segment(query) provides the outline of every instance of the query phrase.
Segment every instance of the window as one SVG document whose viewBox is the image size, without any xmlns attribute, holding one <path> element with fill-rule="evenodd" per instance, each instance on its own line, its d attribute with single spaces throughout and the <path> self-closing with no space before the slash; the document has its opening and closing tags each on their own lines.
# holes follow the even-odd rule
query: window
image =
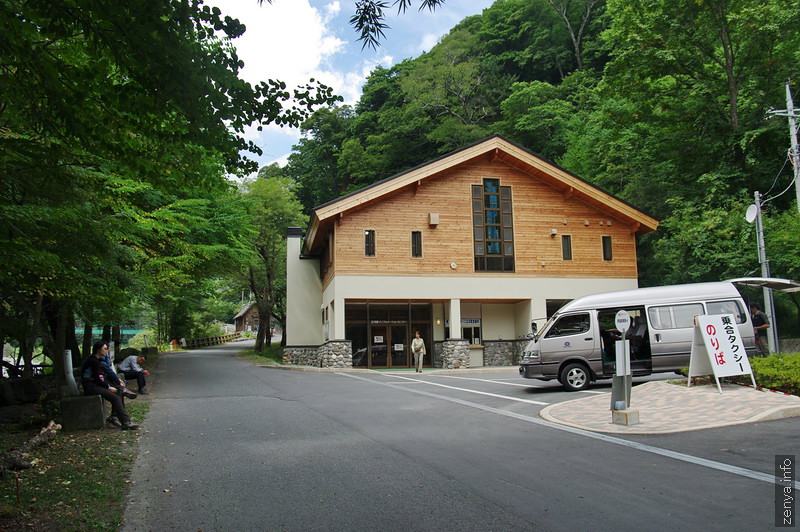
<svg viewBox="0 0 800 532">
<path fill-rule="evenodd" d="M 480 326 L 462 326 L 462 338 L 468 341 L 472 345 L 480 345 L 481 339 L 481 335 Z"/>
<path fill-rule="evenodd" d="M 482 185 L 471 185 L 472 199 L 473 239 L 474 245 L 475 271 L 494 271 L 513 272 L 515 267 L 514 262 L 514 241 L 511 186 L 500 186 L 500 179 L 484 179 Z"/>
<path fill-rule="evenodd" d="M 586 333 L 590 329 L 589 313 L 582 313 L 580 314 L 569 315 L 560 317 L 547 331 L 546 338 L 558 337 Z"/>
<path fill-rule="evenodd" d="M 411 237 L 412 257 L 422 257 L 422 233 L 419 231 L 411 231 Z"/>
<path fill-rule="evenodd" d="M 572 235 L 562 235 L 562 256 L 563 260 L 572 260 L 571 236 Z"/>
<path fill-rule="evenodd" d="M 375 231 L 369 229 L 364 231 L 365 239 L 365 257 L 374 257 L 376 252 L 375 247 Z"/>
<path fill-rule="evenodd" d="M 654 329 L 666 329 L 689 328 L 693 327 L 695 316 L 704 314 L 703 306 L 699 303 L 694 304 L 676 305 L 655 307 L 651 307 L 648 311 L 650 321 Z"/>
<path fill-rule="evenodd" d="M 721 301 L 707 302 L 706 305 L 709 315 L 730 314 L 734 315 L 737 324 L 743 324 L 746 320 L 746 316 L 745 311 L 737 300 L 729 300 L 727 301 Z"/>
<path fill-rule="evenodd" d="M 611 236 L 602 236 L 602 242 L 603 260 L 607 261 L 611 261 L 613 259 L 612 248 L 612 241 Z"/>
</svg>

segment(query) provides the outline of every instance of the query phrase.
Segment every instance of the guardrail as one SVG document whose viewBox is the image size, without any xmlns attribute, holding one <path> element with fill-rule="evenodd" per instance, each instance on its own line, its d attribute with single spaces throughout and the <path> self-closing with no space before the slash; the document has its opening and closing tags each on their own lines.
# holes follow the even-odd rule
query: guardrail
<svg viewBox="0 0 800 532">
<path fill-rule="evenodd" d="M 189 349 L 223 344 L 237 339 L 241 337 L 240 331 L 235 333 L 201 338 L 186 339 L 186 345 L 185 347 Z"/>
</svg>

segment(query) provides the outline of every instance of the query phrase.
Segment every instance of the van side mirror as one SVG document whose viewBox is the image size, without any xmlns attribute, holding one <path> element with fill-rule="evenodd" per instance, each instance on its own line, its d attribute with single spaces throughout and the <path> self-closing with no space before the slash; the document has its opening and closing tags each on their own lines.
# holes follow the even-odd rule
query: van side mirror
<svg viewBox="0 0 800 532">
<path fill-rule="evenodd" d="M 531 328 L 533 333 L 536 334 L 538 331 L 538 326 L 536 322 L 531 322 Z"/>
</svg>

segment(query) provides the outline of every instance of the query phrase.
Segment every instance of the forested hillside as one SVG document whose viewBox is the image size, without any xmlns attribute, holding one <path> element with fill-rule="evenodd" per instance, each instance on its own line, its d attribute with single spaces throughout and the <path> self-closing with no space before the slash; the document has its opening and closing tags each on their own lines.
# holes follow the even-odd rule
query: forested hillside
<svg viewBox="0 0 800 532">
<path fill-rule="evenodd" d="M 800 2 L 793 0 L 579 0 L 499 0 L 482 14 L 463 20 L 427 54 L 372 72 L 356 105 L 320 109 L 303 124 L 304 136 L 282 172 L 296 182 L 305 210 L 494 133 L 502 134 L 661 219 L 660 231 L 640 241 L 641 285 L 650 285 L 712 280 L 739 276 L 759 268 L 753 227 L 743 217 L 756 189 L 772 199 L 765 204 L 767 248 L 774 276 L 800 278 L 800 224 L 792 188 L 780 195 L 791 184 L 792 170 L 787 157 L 789 138 L 786 118 L 767 118 L 769 108 L 785 109 L 785 80 L 800 78 Z M 779 303 L 789 311 L 795 305 L 786 298 Z"/>
</svg>

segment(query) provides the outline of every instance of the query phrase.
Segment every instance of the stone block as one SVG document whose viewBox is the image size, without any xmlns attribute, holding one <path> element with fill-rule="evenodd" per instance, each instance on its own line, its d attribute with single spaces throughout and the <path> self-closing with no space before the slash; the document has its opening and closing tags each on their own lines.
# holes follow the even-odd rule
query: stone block
<svg viewBox="0 0 800 532">
<path fill-rule="evenodd" d="M 627 410 L 612 410 L 612 422 L 616 424 L 628 426 L 635 425 L 639 423 L 639 410 L 625 409 Z"/>
<path fill-rule="evenodd" d="M 97 429 L 105 427 L 105 420 L 106 416 L 101 395 L 92 395 L 88 396 L 82 395 L 78 396 L 64 397 L 61 401 L 62 427 L 66 431 L 89 429 Z"/>
</svg>

